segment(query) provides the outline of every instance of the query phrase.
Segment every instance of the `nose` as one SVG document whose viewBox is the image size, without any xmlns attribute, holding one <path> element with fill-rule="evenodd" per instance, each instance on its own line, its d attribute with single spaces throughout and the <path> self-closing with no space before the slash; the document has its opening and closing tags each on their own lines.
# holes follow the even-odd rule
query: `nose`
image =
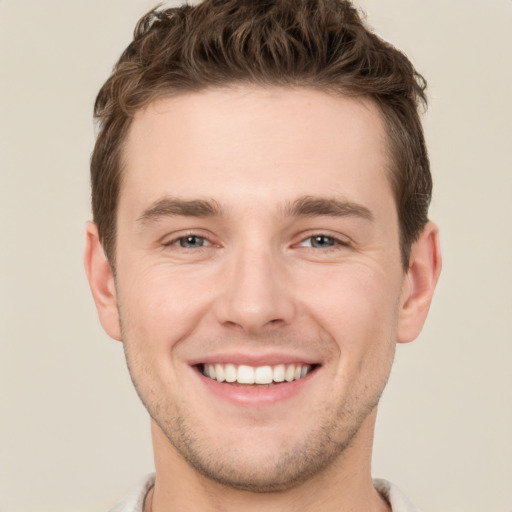
<svg viewBox="0 0 512 512">
<path fill-rule="evenodd" d="M 296 312 L 296 306 L 285 261 L 269 249 L 256 249 L 239 250 L 226 264 L 225 273 L 226 279 L 222 288 L 222 293 L 218 296 L 216 312 L 218 321 L 224 326 L 254 335 L 261 334 L 270 329 L 276 329 L 290 324 Z"/>
</svg>

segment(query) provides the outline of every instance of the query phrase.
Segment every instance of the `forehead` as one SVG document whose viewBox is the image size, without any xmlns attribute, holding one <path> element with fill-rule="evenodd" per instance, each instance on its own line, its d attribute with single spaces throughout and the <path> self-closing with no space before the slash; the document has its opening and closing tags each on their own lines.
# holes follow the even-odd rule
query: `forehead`
<svg viewBox="0 0 512 512">
<path fill-rule="evenodd" d="M 307 89 L 245 87 L 213 89 L 157 100 L 136 114 L 125 141 L 123 156 L 124 175 L 120 198 L 120 208 L 124 205 L 131 209 L 144 208 L 159 195 L 181 195 L 185 197 L 210 196 L 221 202 L 235 200 L 234 194 L 242 200 L 260 197 L 264 204 L 269 201 L 269 188 L 280 191 L 284 202 L 300 195 L 339 195 L 350 197 L 372 192 L 376 201 L 379 196 L 392 196 L 387 176 L 386 137 L 385 126 L 378 108 L 369 100 L 329 94 Z"/>
</svg>

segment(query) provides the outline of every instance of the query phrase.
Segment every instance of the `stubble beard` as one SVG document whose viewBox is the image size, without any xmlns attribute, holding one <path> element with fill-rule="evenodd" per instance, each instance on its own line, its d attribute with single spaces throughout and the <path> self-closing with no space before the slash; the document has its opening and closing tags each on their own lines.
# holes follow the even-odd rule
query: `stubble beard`
<svg viewBox="0 0 512 512">
<path fill-rule="evenodd" d="M 344 398 L 333 410 L 332 405 L 326 402 L 321 412 L 315 410 L 315 415 L 320 419 L 317 425 L 291 448 L 263 459 L 259 457 L 255 459 L 238 449 L 228 449 L 224 446 L 214 446 L 202 435 L 201 429 L 186 410 L 186 397 L 184 402 L 170 404 L 155 394 L 153 390 L 145 389 L 141 382 L 156 382 L 149 367 L 144 368 L 136 358 L 132 358 L 130 347 L 125 341 L 124 346 L 129 371 L 137 393 L 150 415 L 179 455 L 198 473 L 219 484 L 236 489 L 260 493 L 281 491 L 291 489 L 324 472 L 337 461 L 341 461 L 348 452 L 363 423 L 377 406 L 389 375 L 389 370 L 378 383 L 373 383 L 371 391 L 364 382 L 357 388 L 360 392 Z"/>
<path fill-rule="evenodd" d="M 250 459 L 243 452 L 236 450 L 229 451 L 220 447 L 206 446 L 188 422 L 186 416 L 178 413 L 174 421 L 168 422 L 153 418 L 174 448 L 193 469 L 205 477 L 221 485 L 240 490 L 262 493 L 285 491 L 300 485 L 325 471 L 346 453 L 364 421 L 377 405 L 378 398 L 372 406 L 369 405 L 351 425 L 347 425 L 341 420 L 342 428 L 333 421 L 325 421 L 291 448 L 266 459 Z"/>
<path fill-rule="evenodd" d="M 388 380 L 395 353 L 395 342 L 390 339 L 387 357 L 375 362 L 379 368 L 367 368 L 366 373 L 362 372 L 357 384 L 347 396 L 341 398 L 336 405 L 326 401 L 322 409 L 314 412 L 319 421 L 295 446 L 264 460 L 250 460 L 241 449 L 228 451 L 224 446 L 213 446 L 205 436 L 201 437 L 201 431 L 187 410 L 187 398 L 178 403 L 170 403 L 157 394 L 151 383 L 157 382 L 150 364 L 144 364 L 132 349 L 128 333 L 119 302 L 118 307 L 124 351 L 130 376 L 139 397 L 153 420 L 179 455 L 198 473 L 219 484 L 235 489 L 261 493 L 282 491 L 291 489 L 324 472 L 347 454 L 363 423 L 376 408 Z M 380 374 L 380 378 L 370 386 L 363 378 L 372 372 Z M 142 383 L 151 384 L 146 387 Z"/>
</svg>

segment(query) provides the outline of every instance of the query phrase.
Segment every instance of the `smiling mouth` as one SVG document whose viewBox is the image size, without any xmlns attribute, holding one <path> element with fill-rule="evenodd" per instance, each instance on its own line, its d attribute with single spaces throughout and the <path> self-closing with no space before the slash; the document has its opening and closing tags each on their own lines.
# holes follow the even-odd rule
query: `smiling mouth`
<svg viewBox="0 0 512 512">
<path fill-rule="evenodd" d="M 280 364 L 272 366 L 269 365 L 254 367 L 246 365 L 222 364 L 201 364 L 196 367 L 206 377 L 221 383 L 226 383 L 244 385 L 271 385 L 300 380 L 316 369 L 319 365 L 301 364 Z"/>
</svg>

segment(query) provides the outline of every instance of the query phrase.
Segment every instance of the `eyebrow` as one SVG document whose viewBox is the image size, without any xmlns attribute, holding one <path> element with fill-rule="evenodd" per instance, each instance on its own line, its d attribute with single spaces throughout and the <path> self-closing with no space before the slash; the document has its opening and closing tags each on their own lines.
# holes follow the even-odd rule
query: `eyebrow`
<svg viewBox="0 0 512 512">
<path fill-rule="evenodd" d="M 213 200 L 202 200 L 198 199 L 190 200 L 186 200 L 170 197 L 165 197 L 156 201 L 139 216 L 137 221 L 142 224 L 150 223 L 164 217 L 182 216 L 189 217 L 216 217 L 223 215 L 223 210 L 217 201 Z"/>
<path fill-rule="evenodd" d="M 310 217 L 319 216 L 342 217 L 353 216 L 372 221 L 373 216 L 370 210 L 366 207 L 357 203 L 341 199 L 309 196 L 304 196 L 284 205 L 282 212 L 284 216 L 293 217 Z M 142 224 L 146 224 L 156 221 L 161 218 L 179 216 L 205 218 L 223 216 L 224 210 L 218 202 L 212 199 L 205 200 L 199 199 L 187 200 L 171 197 L 165 197 L 156 201 L 139 216 L 137 221 Z"/>
<path fill-rule="evenodd" d="M 305 196 L 285 205 L 284 212 L 285 216 L 300 217 L 329 216 L 332 217 L 343 217 L 350 216 L 359 217 L 371 221 L 373 220 L 373 214 L 368 208 L 360 204 L 345 200 L 334 198 L 329 198 Z"/>
</svg>

